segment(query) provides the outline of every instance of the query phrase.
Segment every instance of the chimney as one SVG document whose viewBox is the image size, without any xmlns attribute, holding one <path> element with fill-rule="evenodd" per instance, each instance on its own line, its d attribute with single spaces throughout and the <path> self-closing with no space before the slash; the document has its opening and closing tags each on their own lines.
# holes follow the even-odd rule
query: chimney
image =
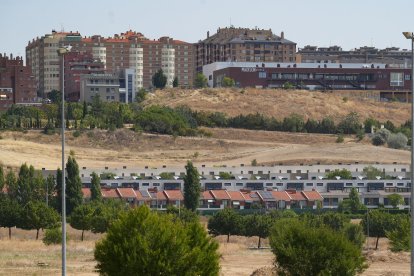
<svg viewBox="0 0 414 276">
<path fill-rule="evenodd" d="M 207 38 L 209 38 L 209 31 L 207 31 Z"/>
<path fill-rule="evenodd" d="M 284 32 L 282 30 L 281 35 L 281 39 L 284 39 Z"/>
</svg>

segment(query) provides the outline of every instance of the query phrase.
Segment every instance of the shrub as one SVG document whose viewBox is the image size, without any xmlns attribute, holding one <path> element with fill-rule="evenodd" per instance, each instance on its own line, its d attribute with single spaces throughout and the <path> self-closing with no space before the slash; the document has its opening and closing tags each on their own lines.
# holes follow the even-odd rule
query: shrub
<svg viewBox="0 0 414 276">
<path fill-rule="evenodd" d="M 257 160 L 255 159 L 254 158 L 251 162 L 251 166 L 257 166 L 258 164 Z"/>
<path fill-rule="evenodd" d="M 276 257 L 275 264 L 276 268 L 284 275 L 354 275 L 362 271 L 365 267 L 365 260 L 359 247 L 351 242 L 342 234 L 326 227 L 312 227 L 296 219 L 282 219 L 276 223 L 271 232 L 270 239 L 270 243 L 272 250 Z"/>
<path fill-rule="evenodd" d="M 391 134 L 391 133 L 389 130 L 385 129 L 381 129 L 374 134 L 372 138 L 372 144 L 376 146 L 384 145 L 388 140 Z"/>
<path fill-rule="evenodd" d="M 77 138 L 78 137 L 82 134 L 81 133 L 79 130 L 77 130 L 73 132 L 73 137 Z"/>
<path fill-rule="evenodd" d="M 131 210 L 111 225 L 106 236 L 96 243 L 94 255 L 97 262 L 97 268 L 100 274 L 105 275 L 219 275 L 219 264 L 218 243 L 212 239 L 198 221 L 185 223 L 171 215 L 152 212 L 145 205 Z"/>
<path fill-rule="evenodd" d="M 54 128 L 53 124 L 49 123 L 44 127 L 43 132 L 44 134 L 51 135 L 55 134 L 55 126 Z"/>
<path fill-rule="evenodd" d="M 339 134 L 336 140 L 336 143 L 343 143 L 344 142 L 344 138 L 343 134 Z"/>
<path fill-rule="evenodd" d="M 62 243 L 62 233 L 61 228 L 54 228 L 50 229 L 46 229 L 44 239 L 43 237 L 43 242 L 45 245 L 60 244 Z M 66 233 L 66 240 L 68 240 L 68 236 Z"/>
<path fill-rule="evenodd" d="M 398 219 L 399 223 L 396 223 L 396 225 L 395 229 L 386 232 L 386 235 L 389 240 L 390 244 L 390 250 L 394 252 L 406 251 L 410 251 L 411 247 L 411 233 L 410 228 L 411 230 L 410 220 L 409 216 L 405 215 L 401 215 Z"/>
<path fill-rule="evenodd" d="M 407 145 L 408 139 L 405 135 L 400 132 L 400 133 L 395 134 L 391 134 L 388 139 L 388 147 L 392 148 L 397 149 L 405 148 Z"/>
</svg>

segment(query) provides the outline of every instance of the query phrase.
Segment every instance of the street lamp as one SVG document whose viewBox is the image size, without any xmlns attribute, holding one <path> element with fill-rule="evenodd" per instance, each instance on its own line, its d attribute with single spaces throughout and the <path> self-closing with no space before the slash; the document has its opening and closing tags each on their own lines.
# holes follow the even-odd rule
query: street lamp
<svg viewBox="0 0 414 276">
<path fill-rule="evenodd" d="M 69 46 L 65 46 L 63 47 L 59 47 L 57 51 L 58 55 L 62 57 L 61 80 L 61 121 L 62 153 L 62 185 L 61 189 L 62 193 L 62 248 L 62 276 L 66 276 L 66 198 L 65 200 L 66 195 L 65 188 L 66 190 L 65 183 L 65 157 L 64 153 L 65 147 L 65 128 L 64 103 L 65 99 L 64 90 L 64 55 L 70 51 L 71 47 Z"/>
<path fill-rule="evenodd" d="M 411 85 L 412 83 L 411 92 L 411 174 L 411 198 L 410 202 L 411 218 L 411 275 L 414 276 L 414 221 L 413 217 L 414 203 L 414 191 L 413 187 L 414 181 L 414 152 L 413 148 L 414 146 L 414 128 L 413 124 L 414 122 L 414 32 L 403 32 L 404 37 L 411 40 L 411 56 L 412 60 L 411 69 Z"/>
</svg>

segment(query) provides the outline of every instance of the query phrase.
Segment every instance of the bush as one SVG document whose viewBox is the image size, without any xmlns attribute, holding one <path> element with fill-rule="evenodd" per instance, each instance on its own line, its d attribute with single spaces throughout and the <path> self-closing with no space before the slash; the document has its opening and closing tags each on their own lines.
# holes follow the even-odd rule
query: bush
<svg viewBox="0 0 414 276">
<path fill-rule="evenodd" d="M 131 210 L 111 225 L 106 236 L 96 243 L 94 255 L 97 262 L 97 268 L 100 274 L 105 275 L 219 275 L 219 264 L 218 243 L 212 239 L 198 221 L 185 223 L 171 215 L 152 212 L 145 205 Z"/>
<path fill-rule="evenodd" d="M 44 134 L 51 135 L 55 134 L 55 126 L 54 128 L 53 124 L 49 123 L 44 127 L 43 132 Z"/>
<path fill-rule="evenodd" d="M 408 139 L 405 135 L 400 132 L 400 133 L 395 134 L 391 134 L 388 139 L 388 147 L 396 149 L 401 149 L 406 147 L 407 145 Z"/>
<path fill-rule="evenodd" d="M 344 138 L 343 134 L 339 134 L 336 140 L 336 143 L 343 143 L 344 142 Z"/>
<path fill-rule="evenodd" d="M 384 145 L 388 140 L 391 134 L 391 133 L 389 130 L 385 129 L 381 129 L 374 134 L 372 138 L 372 144 L 376 146 Z"/>
<path fill-rule="evenodd" d="M 78 137 L 82 134 L 81 133 L 79 130 L 77 130 L 73 132 L 73 137 L 77 138 Z"/>
<path fill-rule="evenodd" d="M 365 267 L 365 260 L 359 247 L 351 242 L 342 234 L 326 227 L 312 227 L 296 219 L 284 219 L 277 222 L 271 232 L 270 239 L 270 243 L 272 250 L 276 257 L 275 264 L 276 268 L 284 275 L 354 275 L 361 272 Z"/>
<path fill-rule="evenodd" d="M 43 242 L 45 245 L 60 244 L 62 243 L 62 233 L 61 228 L 54 228 L 50 229 L 46 229 L 44 239 L 43 237 Z M 66 233 L 66 240 L 68 240 L 68 236 Z"/>
</svg>

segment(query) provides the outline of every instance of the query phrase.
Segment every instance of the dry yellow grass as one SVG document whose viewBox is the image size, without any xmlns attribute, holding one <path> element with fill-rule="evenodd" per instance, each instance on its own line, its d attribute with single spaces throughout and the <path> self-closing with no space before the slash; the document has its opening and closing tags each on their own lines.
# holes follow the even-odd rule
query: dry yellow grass
<svg viewBox="0 0 414 276">
<path fill-rule="evenodd" d="M 241 114 L 260 113 L 280 119 L 288 116 L 292 113 L 296 113 L 302 115 L 306 118 L 320 119 L 329 115 L 337 121 L 350 112 L 356 112 L 361 115 L 362 120 L 371 117 L 384 122 L 390 120 L 399 125 L 409 119 L 410 115 L 410 105 L 406 103 L 386 103 L 360 97 L 357 95 L 364 95 L 370 92 L 363 91 L 326 93 L 313 91 L 295 90 L 257 89 L 249 88 L 243 89 L 243 94 L 241 89 L 206 89 L 196 90 L 181 90 L 177 89 L 159 90 L 149 96 L 145 103 L 147 105 L 154 105 L 152 104 L 164 105 L 173 107 L 181 105 L 187 105 L 193 109 L 202 111 L 223 112 L 231 116 L 235 116 Z M 343 100 L 344 96 L 348 97 L 346 101 Z"/>
</svg>

